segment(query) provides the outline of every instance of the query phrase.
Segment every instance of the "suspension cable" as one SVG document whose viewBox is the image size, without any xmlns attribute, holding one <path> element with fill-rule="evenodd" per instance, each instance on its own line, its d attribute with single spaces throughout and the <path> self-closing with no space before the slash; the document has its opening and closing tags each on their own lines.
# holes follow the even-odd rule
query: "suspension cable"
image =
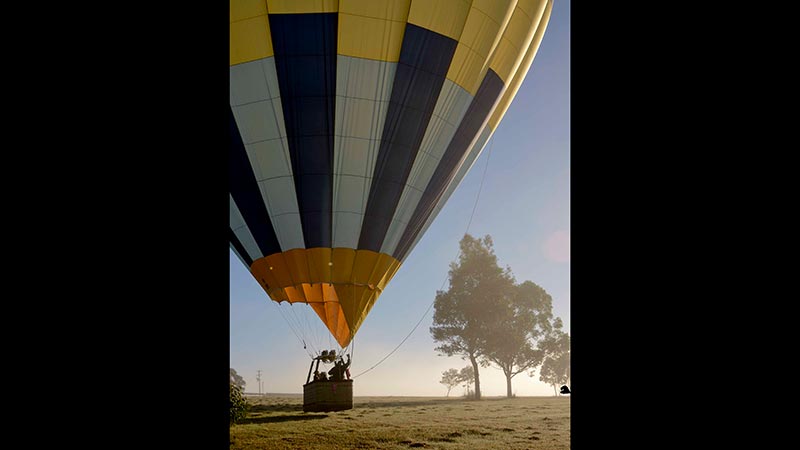
<svg viewBox="0 0 800 450">
<path fill-rule="evenodd" d="M 375 364 L 369 368 L 352 377 L 353 378 L 359 377 L 375 368 L 391 356 L 394 352 L 400 348 L 403 344 L 414 332 L 426 316 L 435 303 L 435 297 L 419 320 L 411 330 L 396 347 L 383 358 Z M 482 189 L 492 151 L 494 140 L 492 140 L 488 150 L 486 162 L 479 187 L 472 210 L 469 221 L 465 230 L 464 234 L 467 234 L 471 225 L 475 213 Z M 442 284 L 439 290 L 441 291 L 444 287 L 448 279 L 449 274 L 446 274 Z M 461 253 L 460 246 L 456 259 L 460 257 Z"/>
</svg>

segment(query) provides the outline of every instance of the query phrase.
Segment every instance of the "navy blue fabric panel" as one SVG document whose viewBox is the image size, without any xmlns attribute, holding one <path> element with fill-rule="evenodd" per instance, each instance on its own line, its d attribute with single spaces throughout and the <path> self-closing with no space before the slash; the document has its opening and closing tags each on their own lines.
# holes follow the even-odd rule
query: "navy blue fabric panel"
<svg viewBox="0 0 800 450">
<path fill-rule="evenodd" d="M 457 44 L 453 39 L 412 24 L 406 24 L 404 36 L 376 163 L 359 241 L 358 248 L 379 252 L 420 146 L 443 84 Z"/>
<path fill-rule="evenodd" d="M 247 226 L 264 256 L 282 252 L 261 194 L 256 178 L 252 170 L 249 159 L 232 111 L 229 107 L 230 125 L 229 174 L 229 190 Z M 241 255 L 246 256 L 246 252 Z"/>
<path fill-rule="evenodd" d="M 229 229 L 229 241 L 234 248 L 242 258 L 249 267 L 252 265 L 253 261 L 251 257 L 247 252 L 233 231 Z"/>
<path fill-rule="evenodd" d="M 338 17 L 336 13 L 315 13 L 311 14 L 281 14 L 269 15 L 275 62 L 296 193 L 306 248 L 332 247 L 332 229 L 334 133 Z"/>
<path fill-rule="evenodd" d="M 392 256 L 399 260 L 404 258 L 422 227 L 457 172 L 458 164 L 463 158 L 468 149 L 470 144 L 478 134 L 497 100 L 503 87 L 503 82 L 495 72 L 490 69 L 484 78 L 474 98 L 470 104 L 450 143 L 444 153 L 413 214 L 411 219 Z"/>
</svg>

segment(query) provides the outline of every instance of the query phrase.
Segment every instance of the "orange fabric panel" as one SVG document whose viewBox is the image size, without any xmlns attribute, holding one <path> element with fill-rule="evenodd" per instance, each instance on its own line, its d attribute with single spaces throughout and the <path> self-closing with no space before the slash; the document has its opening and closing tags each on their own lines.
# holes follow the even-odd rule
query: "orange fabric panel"
<svg viewBox="0 0 800 450">
<path fill-rule="evenodd" d="M 289 271 L 294 285 L 311 282 L 311 278 L 309 274 L 309 269 L 307 257 L 306 258 L 307 253 L 305 249 L 294 249 L 283 253 Z"/>
<path fill-rule="evenodd" d="M 277 281 L 277 286 L 282 287 L 292 286 L 294 284 L 284 258 L 283 253 L 276 253 L 265 257 L 266 261 L 269 265 L 268 269 L 273 275 Z"/>
<path fill-rule="evenodd" d="M 253 276 L 265 289 L 269 289 L 279 287 L 277 280 L 269 269 L 269 263 L 264 258 L 260 258 L 252 263 L 250 270 Z M 263 286 L 265 282 L 267 286 Z"/>
<path fill-rule="evenodd" d="M 302 286 L 305 297 L 308 303 L 322 303 L 323 301 L 322 284 L 313 284 L 303 283 Z"/>
</svg>

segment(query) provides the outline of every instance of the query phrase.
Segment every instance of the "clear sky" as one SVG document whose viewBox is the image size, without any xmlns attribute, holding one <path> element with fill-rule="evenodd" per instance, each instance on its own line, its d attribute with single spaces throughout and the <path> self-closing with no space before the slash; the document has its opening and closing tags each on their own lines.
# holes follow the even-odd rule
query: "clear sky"
<svg viewBox="0 0 800 450">
<path fill-rule="evenodd" d="M 556 0 L 548 28 L 529 72 L 500 125 L 465 178 L 379 298 L 355 338 L 351 374 L 356 375 L 374 365 L 400 343 L 418 321 L 446 280 L 449 264 L 458 255 L 458 244 L 467 226 L 488 159 L 487 173 L 469 233 L 476 237 L 490 234 L 501 266 L 510 266 L 518 282 L 530 280 L 543 287 L 553 298 L 554 314 L 563 319 L 566 332 L 570 332 L 570 0 Z M 247 268 L 230 251 L 230 366 L 246 379 L 246 392 L 258 392 L 256 373 L 260 368 L 265 392 L 300 394 L 309 368 L 311 343 L 319 350 L 336 347 L 324 326 L 308 305 L 273 302 L 251 276 Z M 442 371 L 470 364 L 460 358 L 438 356 L 429 331 L 433 309 L 401 348 L 379 366 L 354 381 L 354 396 L 443 396 L 447 390 L 439 383 Z M 505 379 L 500 369 L 490 367 L 480 369 L 482 394 L 486 396 L 505 396 Z M 523 372 L 513 379 L 512 389 L 519 395 L 553 395 L 552 388 Z M 306 350 L 288 323 L 308 338 Z M 462 394 L 458 387 L 450 395 Z"/>
</svg>

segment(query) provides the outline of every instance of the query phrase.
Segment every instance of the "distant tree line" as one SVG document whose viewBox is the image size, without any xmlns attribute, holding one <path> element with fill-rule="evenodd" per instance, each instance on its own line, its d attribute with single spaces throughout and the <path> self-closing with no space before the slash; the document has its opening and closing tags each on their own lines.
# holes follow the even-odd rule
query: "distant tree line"
<svg viewBox="0 0 800 450">
<path fill-rule="evenodd" d="M 512 378 L 523 372 L 535 377 L 535 370 L 539 368 L 540 380 L 555 386 L 569 383 L 569 335 L 562 330 L 562 319 L 553 317 L 551 296 L 541 287 L 530 281 L 516 282 L 509 267 L 499 267 L 490 235 L 480 239 L 466 233 L 460 243 L 460 256 L 450 264 L 449 278 L 450 282 L 448 291 L 436 291 L 434 319 L 430 332 L 438 345 L 435 349 L 443 356 L 458 356 L 469 361 L 475 387 L 475 399 L 481 399 L 479 366 L 493 366 L 502 370 L 506 378 L 507 396 L 512 398 Z M 460 373 L 453 368 L 443 373 L 441 383 L 448 387 L 448 396 Z"/>
<path fill-rule="evenodd" d="M 465 366 L 460 371 L 456 369 L 449 369 L 443 372 L 440 383 L 447 387 L 447 392 L 446 396 L 448 396 L 452 388 L 459 385 L 463 385 L 466 390 L 466 395 L 470 396 L 470 387 L 474 381 L 474 372 L 472 366 Z"/>
</svg>

